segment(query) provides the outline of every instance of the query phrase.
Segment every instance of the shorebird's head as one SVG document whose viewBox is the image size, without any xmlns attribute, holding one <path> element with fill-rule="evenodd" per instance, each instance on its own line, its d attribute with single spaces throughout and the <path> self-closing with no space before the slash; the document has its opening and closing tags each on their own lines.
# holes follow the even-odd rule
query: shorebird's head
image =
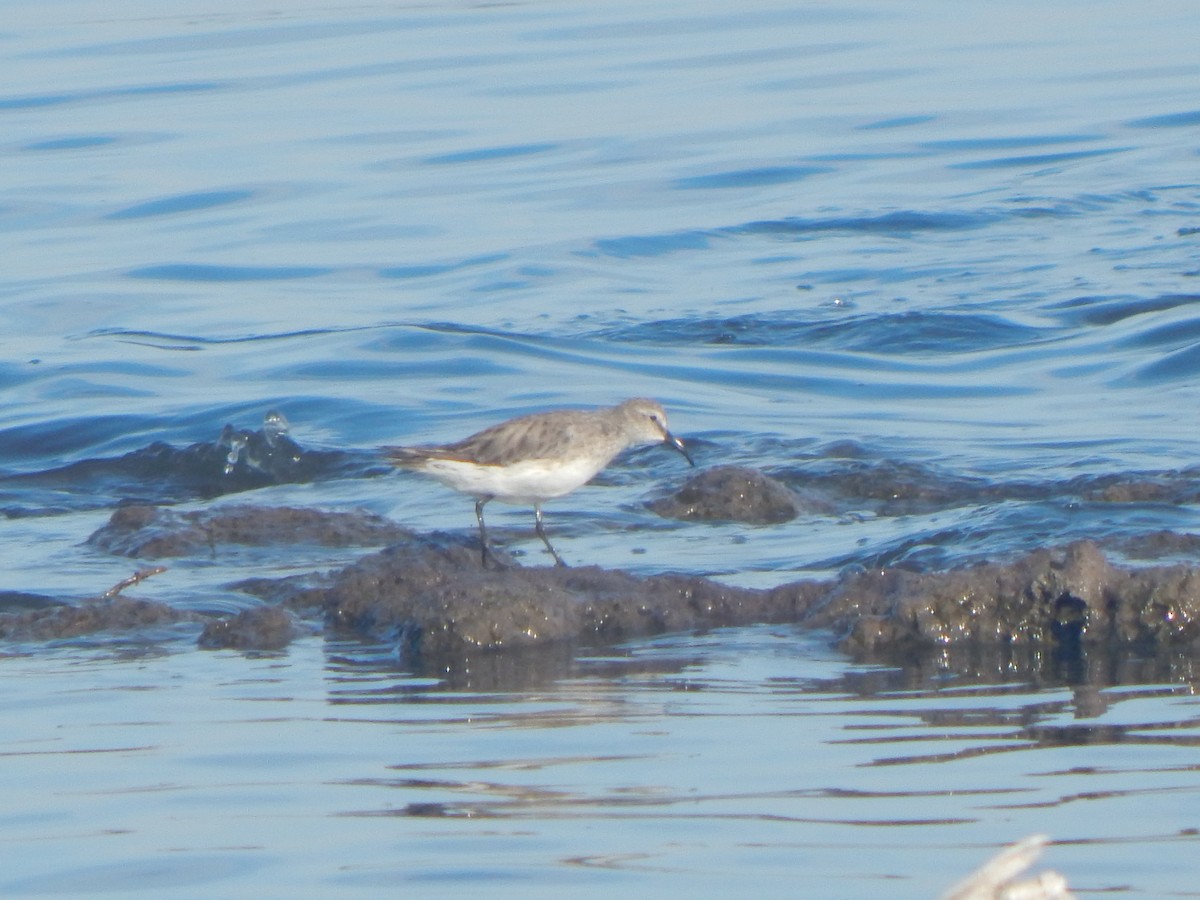
<svg viewBox="0 0 1200 900">
<path fill-rule="evenodd" d="M 695 466 L 694 460 L 682 441 L 669 431 L 666 413 L 660 404 L 653 400 L 642 398 L 635 398 L 625 401 L 617 407 L 622 416 L 627 434 L 633 443 L 640 444 L 664 443 L 681 453 L 691 466 Z"/>
</svg>

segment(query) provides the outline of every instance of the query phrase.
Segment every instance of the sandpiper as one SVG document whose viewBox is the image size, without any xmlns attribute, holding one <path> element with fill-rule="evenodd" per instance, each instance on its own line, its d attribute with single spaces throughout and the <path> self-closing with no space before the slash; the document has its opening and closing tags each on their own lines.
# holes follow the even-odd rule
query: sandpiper
<svg viewBox="0 0 1200 900">
<path fill-rule="evenodd" d="M 493 499 L 509 504 L 534 505 L 536 532 L 560 567 L 566 565 L 547 537 L 543 523 L 542 502 L 568 494 L 591 479 L 625 448 L 662 442 L 679 451 L 694 467 L 694 461 L 682 441 L 668 430 L 666 414 L 660 404 L 650 399 L 634 398 L 613 407 L 590 410 L 564 409 L 532 414 L 505 421 L 455 443 L 429 447 L 383 447 L 394 465 L 426 473 L 450 488 L 474 497 L 482 550 L 482 563 L 486 567 L 490 551 L 482 508 Z"/>
</svg>

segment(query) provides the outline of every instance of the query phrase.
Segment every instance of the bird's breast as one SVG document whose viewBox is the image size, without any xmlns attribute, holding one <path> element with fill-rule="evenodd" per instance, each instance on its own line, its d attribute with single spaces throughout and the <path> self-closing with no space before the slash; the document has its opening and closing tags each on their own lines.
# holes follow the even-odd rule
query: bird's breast
<svg viewBox="0 0 1200 900">
<path fill-rule="evenodd" d="M 534 503 L 565 495 L 587 482 L 602 469 L 606 461 L 589 458 L 570 460 L 524 460 L 505 465 L 479 465 L 457 460 L 431 459 L 423 466 L 423 471 L 455 490 L 479 497 L 488 496 L 502 502 L 521 503 Z"/>
</svg>

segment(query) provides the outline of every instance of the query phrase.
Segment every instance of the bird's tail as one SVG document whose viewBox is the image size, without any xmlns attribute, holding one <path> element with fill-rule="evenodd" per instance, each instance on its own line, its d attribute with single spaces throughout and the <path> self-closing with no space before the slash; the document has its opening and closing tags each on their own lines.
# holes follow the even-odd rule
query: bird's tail
<svg viewBox="0 0 1200 900">
<path fill-rule="evenodd" d="M 428 459 L 427 451 L 417 448 L 390 446 L 386 446 L 381 448 L 383 454 L 390 463 L 396 466 L 404 468 L 418 466 Z"/>
</svg>

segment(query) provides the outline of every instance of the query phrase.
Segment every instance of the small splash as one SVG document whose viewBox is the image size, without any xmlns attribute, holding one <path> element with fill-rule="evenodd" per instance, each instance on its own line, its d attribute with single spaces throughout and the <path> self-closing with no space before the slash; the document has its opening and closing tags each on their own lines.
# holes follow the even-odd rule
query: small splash
<svg viewBox="0 0 1200 900">
<path fill-rule="evenodd" d="M 249 440 L 249 432 L 236 432 L 231 424 L 227 424 L 222 431 L 219 441 L 219 446 L 229 448 L 226 458 L 226 464 L 224 470 L 225 475 L 231 475 L 235 470 L 242 452 Z"/>
<path fill-rule="evenodd" d="M 179 448 L 160 441 L 118 457 L 85 459 L 54 469 L 0 476 L 0 497 L 12 496 L 17 501 L 0 507 L 0 516 L 20 517 L 132 502 L 153 504 L 172 503 L 199 497 L 209 498 L 275 484 L 302 483 L 344 477 L 361 477 L 388 471 L 371 452 L 303 448 L 289 434 L 290 426 L 284 414 L 271 409 L 257 430 L 226 424 L 214 438 Z"/>
<path fill-rule="evenodd" d="M 289 423 L 284 415 L 276 410 L 268 411 L 264 419 L 263 435 L 270 446 L 274 446 L 279 437 L 287 435 L 290 427 Z"/>
<path fill-rule="evenodd" d="M 301 448 L 288 438 L 289 424 L 285 416 L 276 410 L 271 410 L 265 415 L 262 429 L 258 431 L 240 430 L 229 424 L 225 424 L 216 446 L 226 450 L 224 472 L 227 477 L 235 474 L 240 467 L 256 472 L 269 473 L 277 469 L 280 463 L 286 466 L 296 465 L 301 459 Z"/>
</svg>

